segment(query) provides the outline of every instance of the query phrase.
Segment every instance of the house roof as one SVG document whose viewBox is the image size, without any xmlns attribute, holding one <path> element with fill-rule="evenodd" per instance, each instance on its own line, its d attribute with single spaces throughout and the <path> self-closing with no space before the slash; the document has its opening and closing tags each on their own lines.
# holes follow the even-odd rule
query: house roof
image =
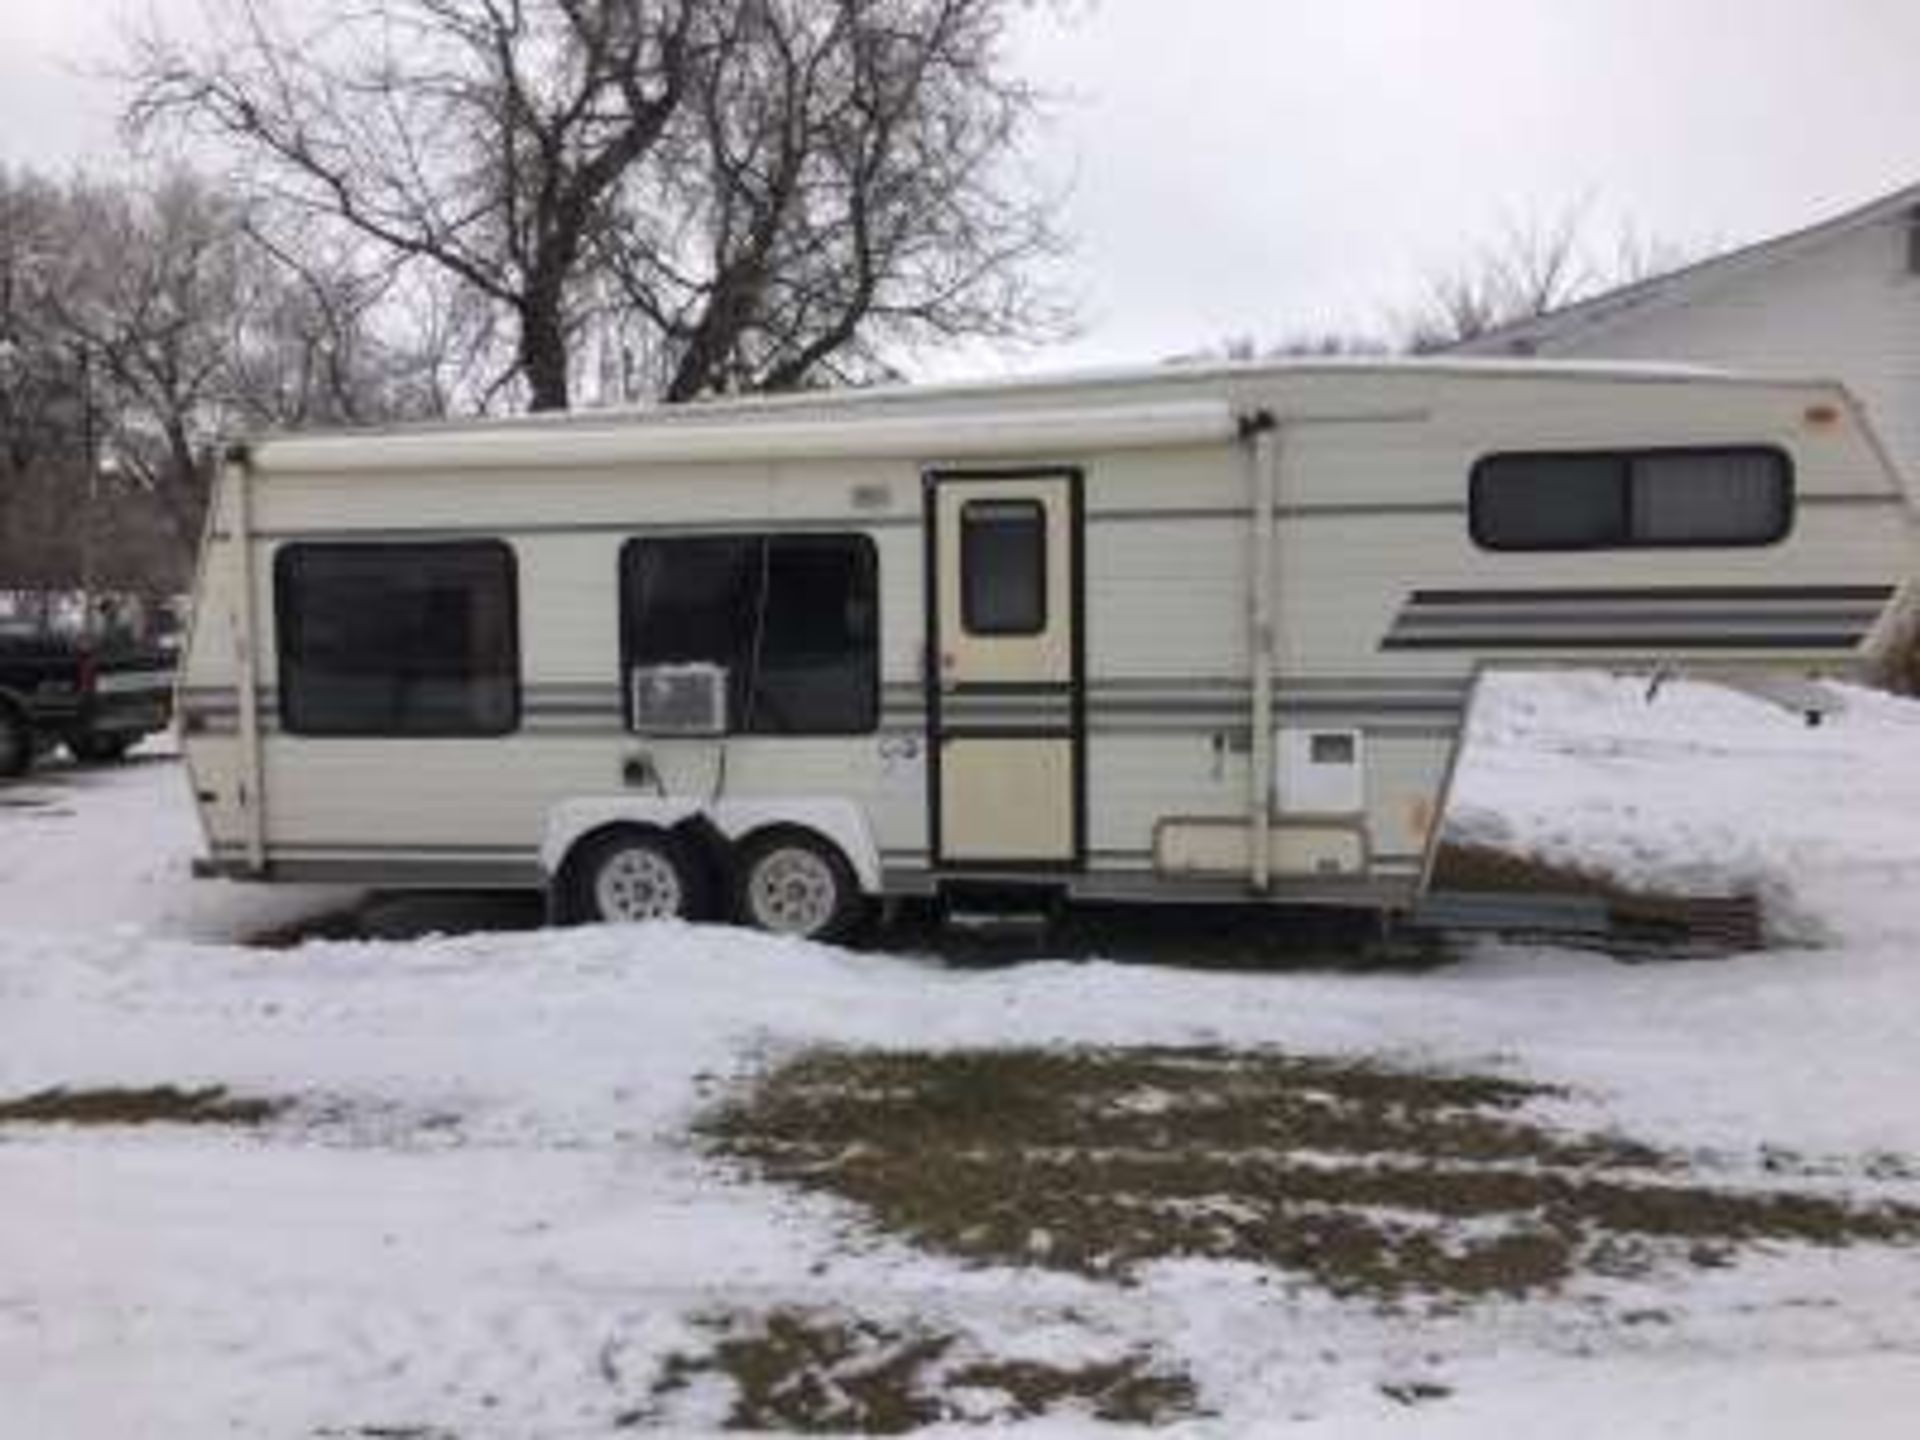
<svg viewBox="0 0 1920 1440">
<path fill-rule="evenodd" d="M 1829 219 L 1601 293 L 1547 313 L 1511 322 L 1451 347 L 1449 353 L 1464 355 L 1528 355 L 1544 344 L 1605 327 L 1633 313 L 1652 307 L 1681 303 L 1732 279 L 1788 261 L 1866 228 L 1895 219 L 1920 219 L 1920 188 L 1919 184 L 1900 189 Z"/>
</svg>

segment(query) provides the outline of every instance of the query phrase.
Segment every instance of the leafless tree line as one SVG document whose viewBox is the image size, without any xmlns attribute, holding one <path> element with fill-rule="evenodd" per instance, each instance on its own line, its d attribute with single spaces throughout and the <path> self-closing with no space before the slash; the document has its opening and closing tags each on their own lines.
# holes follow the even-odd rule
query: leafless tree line
<svg viewBox="0 0 1920 1440">
<path fill-rule="evenodd" d="M 1411 302 L 1387 310 L 1376 328 L 1303 330 L 1264 343 L 1253 336 L 1237 336 L 1180 359 L 1235 359 L 1440 353 L 1520 321 L 1546 315 L 1600 293 L 1675 270 L 1697 257 L 1692 248 L 1653 238 L 1626 224 L 1608 242 L 1602 238 L 1587 201 L 1503 222 L 1490 236 L 1464 250 L 1457 258 L 1428 270 Z"/>
<path fill-rule="evenodd" d="M 1608 244 L 1597 236 L 1590 203 L 1581 202 L 1523 219 L 1507 219 L 1492 236 L 1455 261 L 1429 273 L 1420 300 L 1397 317 L 1401 343 L 1414 354 L 1442 351 L 1523 320 L 1549 314 L 1590 296 L 1679 268 L 1695 257 L 1686 246 L 1649 237 L 1630 225 L 1621 226 Z"/>
<path fill-rule="evenodd" d="M 149 182 L 81 178 L 59 183 L 28 171 L 0 171 L 0 568 L 12 589 L 72 586 L 94 565 L 129 589 L 177 585 L 199 534 L 215 437 L 245 428 L 351 422 L 431 412 L 444 402 L 436 367 L 444 362 L 413 337 L 395 338 L 376 313 L 384 297 L 308 255 L 297 261 L 257 233 L 249 207 L 186 170 L 172 170 Z"/>
</svg>

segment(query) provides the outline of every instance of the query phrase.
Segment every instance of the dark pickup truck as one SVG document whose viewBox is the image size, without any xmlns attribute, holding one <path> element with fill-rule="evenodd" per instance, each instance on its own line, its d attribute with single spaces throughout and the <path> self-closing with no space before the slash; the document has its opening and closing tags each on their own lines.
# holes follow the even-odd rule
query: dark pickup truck
<svg viewBox="0 0 1920 1440">
<path fill-rule="evenodd" d="M 86 639 L 45 632 L 0 630 L 0 779 L 23 774 L 41 751 L 63 744 L 82 763 L 106 763 L 119 760 L 145 735 L 165 729 L 171 720 L 174 659 L 170 653 L 125 642 Z"/>
</svg>

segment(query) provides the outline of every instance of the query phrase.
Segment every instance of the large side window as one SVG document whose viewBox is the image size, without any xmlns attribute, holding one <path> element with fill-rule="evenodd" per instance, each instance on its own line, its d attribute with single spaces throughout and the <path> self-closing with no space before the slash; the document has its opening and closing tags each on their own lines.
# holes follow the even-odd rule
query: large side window
<svg viewBox="0 0 1920 1440">
<path fill-rule="evenodd" d="M 623 648 L 626 668 L 700 661 L 725 666 L 729 674 L 728 721 L 735 732 L 765 734 L 847 734 L 871 732 L 878 723 L 879 641 L 876 551 L 870 538 L 856 534 L 638 539 L 625 546 L 622 559 Z"/>
<path fill-rule="evenodd" d="M 1474 540 L 1485 549 L 1531 551 L 1677 546 L 1718 547 L 1767 545 L 1782 539 L 1792 526 L 1794 471 L 1786 453 L 1768 446 L 1612 452 L 1522 453 L 1491 455 L 1476 463 L 1470 479 L 1470 527 Z"/>
<path fill-rule="evenodd" d="M 500 735 L 518 727 L 519 671 L 515 569 L 512 551 L 502 542 L 406 544 L 298 543 L 281 548 L 275 560 L 275 588 L 281 720 L 286 731 L 300 735 L 431 737 Z"/>
</svg>

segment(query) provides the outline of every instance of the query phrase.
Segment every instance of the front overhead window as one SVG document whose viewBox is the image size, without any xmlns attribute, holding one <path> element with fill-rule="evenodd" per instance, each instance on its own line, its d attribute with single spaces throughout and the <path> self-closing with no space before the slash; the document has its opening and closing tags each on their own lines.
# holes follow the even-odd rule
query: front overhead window
<svg viewBox="0 0 1920 1440">
<path fill-rule="evenodd" d="M 727 669 L 730 729 L 751 734 L 850 734 L 871 732 L 878 723 L 879 641 L 876 551 L 870 538 L 861 535 L 681 536 L 631 541 L 622 554 L 622 624 L 624 663 L 629 674 L 634 668 L 702 662 Z"/>
<path fill-rule="evenodd" d="M 487 542 L 411 544 L 288 544 L 275 558 L 275 585 L 281 721 L 288 733 L 312 736 L 419 737 L 488 736 L 512 732 L 518 725 L 519 674 L 514 557 L 505 543 Z"/>
<path fill-rule="evenodd" d="M 1610 452 L 1510 453 L 1485 457 L 1473 467 L 1470 484 L 1470 528 L 1477 545 L 1493 550 L 1532 551 L 1681 546 L 1718 547 L 1767 545 L 1782 539 L 1792 526 L 1794 470 L 1786 453 L 1767 446 Z"/>
</svg>

